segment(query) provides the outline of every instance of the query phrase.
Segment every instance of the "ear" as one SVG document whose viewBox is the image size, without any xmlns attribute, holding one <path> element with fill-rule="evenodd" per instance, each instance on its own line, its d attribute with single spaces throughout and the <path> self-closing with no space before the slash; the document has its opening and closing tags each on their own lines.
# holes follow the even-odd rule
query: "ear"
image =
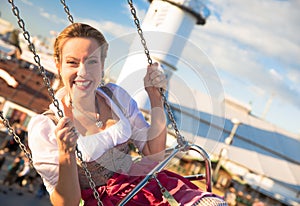
<svg viewBox="0 0 300 206">
<path fill-rule="evenodd" d="M 60 73 L 61 67 L 61 66 L 58 59 L 56 58 L 54 58 L 55 65 L 58 71 L 58 73 Z"/>
</svg>

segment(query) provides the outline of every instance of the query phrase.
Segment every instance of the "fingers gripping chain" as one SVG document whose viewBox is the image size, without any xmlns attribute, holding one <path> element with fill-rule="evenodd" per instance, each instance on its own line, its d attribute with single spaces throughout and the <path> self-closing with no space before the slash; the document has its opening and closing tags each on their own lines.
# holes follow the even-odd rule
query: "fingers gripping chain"
<svg viewBox="0 0 300 206">
<path fill-rule="evenodd" d="M 163 88 L 160 88 L 159 90 L 162 97 L 163 102 L 165 107 L 167 111 L 168 116 L 170 120 L 176 136 L 178 145 L 181 147 L 187 144 L 187 142 L 182 135 L 181 135 L 174 117 L 173 113 L 172 113 L 170 104 L 169 104 L 165 95 L 165 92 Z M 135 25 L 136 25 L 137 31 L 141 39 L 141 42 L 144 48 L 144 53 L 146 54 L 148 61 L 148 62 L 151 66 L 153 61 L 152 61 L 148 47 L 145 39 L 143 33 L 140 23 L 140 22 L 137 16 L 135 6 L 134 8 L 133 2 L 132 0 L 128 0 L 128 5 L 129 5 L 132 16 L 133 16 Z"/>
<path fill-rule="evenodd" d="M 24 20 L 20 17 L 20 13 L 18 7 L 15 5 L 13 0 L 8 0 L 8 1 L 11 5 L 13 14 L 15 15 L 18 21 L 18 26 L 22 29 L 23 33 L 23 35 L 28 44 L 28 46 L 30 50 L 33 54 L 34 56 L 34 60 L 38 66 L 38 68 L 42 76 L 44 83 L 47 87 L 50 96 L 51 96 L 54 105 L 57 109 L 58 116 L 61 118 L 63 117 L 63 111 L 60 109 L 58 100 L 55 97 L 54 90 L 52 89 L 50 81 L 46 74 L 44 67 L 41 64 L 39 55 L 36 52 L 34 44 L 31 42 L 29 33 L 26 29 Z M 83 169 L 84 170 L 87 177 L 90 185 L 93 190 L 93 193 L 95 198 L 98 202 L 98 206 L 103 206 L 103 203 L 101 202 L 99 194 L 97 190 L 96 191 L 96 186 L 93 180 L 92 181 L 91 173 L 88 171 L 86 163 L 84 162 L 82 158 L 82 154 L 76 145 L 76 154 Z M 5 125 L 8 129 L 9 132 L 13 134 L 16 141 L 19 145 L 21 149 L 29 159 L 32 164 L 32 160 L 31 155 L 26 149 L 25 145 L 21 142 L 19 137 L 18 137 L 10 126 L 7 119 L 3 116 L 3 112 L 1 110 L 1 119 L 3 119 L 4 126 Z M 73 18 L 71 14 L 70 13 L 69 9 L 64 0 L 60 0 L 64 7 L 64 10 L 68 16 L 69 21 L 73 24 Z"/>
</svg>

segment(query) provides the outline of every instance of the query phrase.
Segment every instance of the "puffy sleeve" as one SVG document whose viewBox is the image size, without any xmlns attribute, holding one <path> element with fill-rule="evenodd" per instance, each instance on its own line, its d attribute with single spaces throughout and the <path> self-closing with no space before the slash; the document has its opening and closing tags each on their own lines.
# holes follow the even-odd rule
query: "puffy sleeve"
<svg viewBox="0 0 300 206">
<path fill-rule="evenodd" d="M 58 180 L 58 149 L 55 134 L 54 132 L 56 127 L 52 120 L 46 116 L 41 114 L 33 117 L 30 121 L 28 127 L 28 142 L 32 155 L 33 165 L 37 171 L 41 176 L 49 194 L 51 194 Z"/>
<path fill-rule="evenodd" d="M 131 139 L 138 148 L 141 152 L 142 151 L 146 143 L 148 130 L 150 126 L 145 119 L 143 115 L 139 109 L 137 104 L 135 100 L 122 88 L 118 86 L 115 84 L 110 83 L 106 85 L 108 86 L 113 93 L 113 97 L 111 98 L 116 98 L 115 102 L 119 104 L 120 110 L 121 108 L 126 117 L 129 121 L 131 125 L 132 132 Z"/>
</svg>

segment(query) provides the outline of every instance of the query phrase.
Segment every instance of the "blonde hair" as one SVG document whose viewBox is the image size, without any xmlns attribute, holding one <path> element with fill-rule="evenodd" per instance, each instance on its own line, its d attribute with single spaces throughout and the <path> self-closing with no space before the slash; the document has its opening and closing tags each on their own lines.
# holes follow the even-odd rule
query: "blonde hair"
<svg viewBox="0 0 300 206">
<path fill-rule="evenodd" d="M 92 38 L 96 40 L 101 48 L 101 60 L 103 63 L 105 59 L 107 54 L 108 44 L 105 38 L 102 33 L 98 30 L 89 25 L 81 23 L 73 23 L 64 29 L 58 36 L 55 41 L 54 46 L 54 56 L 56 63 L 61 63 L 61 53 L 63 45 L 66 40 L 70 38 L 80 37 L 87 38 Z"/>
</svg>

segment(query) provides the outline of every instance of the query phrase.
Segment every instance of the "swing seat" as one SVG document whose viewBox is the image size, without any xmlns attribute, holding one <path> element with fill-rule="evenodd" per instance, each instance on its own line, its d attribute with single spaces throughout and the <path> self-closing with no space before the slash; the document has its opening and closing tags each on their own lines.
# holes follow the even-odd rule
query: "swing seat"
<svg viewBox="0 0 300 206">
<path fill-rule="evenodd" d="M 195 144 L 191 144 L 186 142 L 182 145 L 178 145 L 171 149 L 166 149 L 166 158 L 149 172 L 142 181 L 133 188 L 131 192 L 126 195 L 118 205 L 121 206 L 125 205 L 152 179 L 155 178 L 157 173 L 163 170 L 163 169 L 170 161 L 172 159 L 180 152 L 184 152 L 190 150 L 196 151 L 204 160 L 205 164 L 205 174 L 198 174 L 184 177 L 188 180 L 192 181 L 197 180 L 201 180 L 205 179 L 206 186 L 206 190 L 205 195 L 201 196 L 202 197 L 191 205 L 196 206 L 226 206 L 228 205 L 223 199 L 212 194 L 212 175 L 211 162 L 209 157 L 205 150 L 201 147 Z M 181 205 L 177 203 L 173 204 L 169 202 L 171 206 L 176 205 Z"/>
<path fill-rule="evenodd" d="M 194 206 L 198 205 L 215 206 L 226 206 L 227 204 L 224 200 L 211 192 L 211 172 L 210 161 L 205 151 L 197 145 L 192 144 L 188 144 L 183 146 L 178 146 L 172 149 L 167 149 L 167 157 L 159 164 L 153 167 L 151 171 L 142 176 L 138 176 L 137 173 L 121 174 L 123 173 L 116 173 L 108 180 L 107 184 L 97 188 L 102 204 L 106 206 L 123 205 L 133 206 L 154 205 L 169 206 L 187 205 Z M 196 151 L 201 155 L 205 162 L 205 166 L 206 170 L 205 174 L 195 175 L 184 177 L 172 172 L 163 169 L 173 157 L 182 151 L 184 152 L 188 150 L 192 150 Z M 93 189 L 89 188 L 82 191 L 81 195 L 86 204 L 92 206 L 97 205 L 97 200 L 93 197 Z M 201 190 L 189 180 L 202 180 L 206 179 L 206 191 Z M 134 171 L 138 169 L 139 173 L 145 168 L 141 167 L 133 167 Z M 147 167 L 147 159 L 144 163 L 142 158 L 142 166 Z"/>
</svg>

